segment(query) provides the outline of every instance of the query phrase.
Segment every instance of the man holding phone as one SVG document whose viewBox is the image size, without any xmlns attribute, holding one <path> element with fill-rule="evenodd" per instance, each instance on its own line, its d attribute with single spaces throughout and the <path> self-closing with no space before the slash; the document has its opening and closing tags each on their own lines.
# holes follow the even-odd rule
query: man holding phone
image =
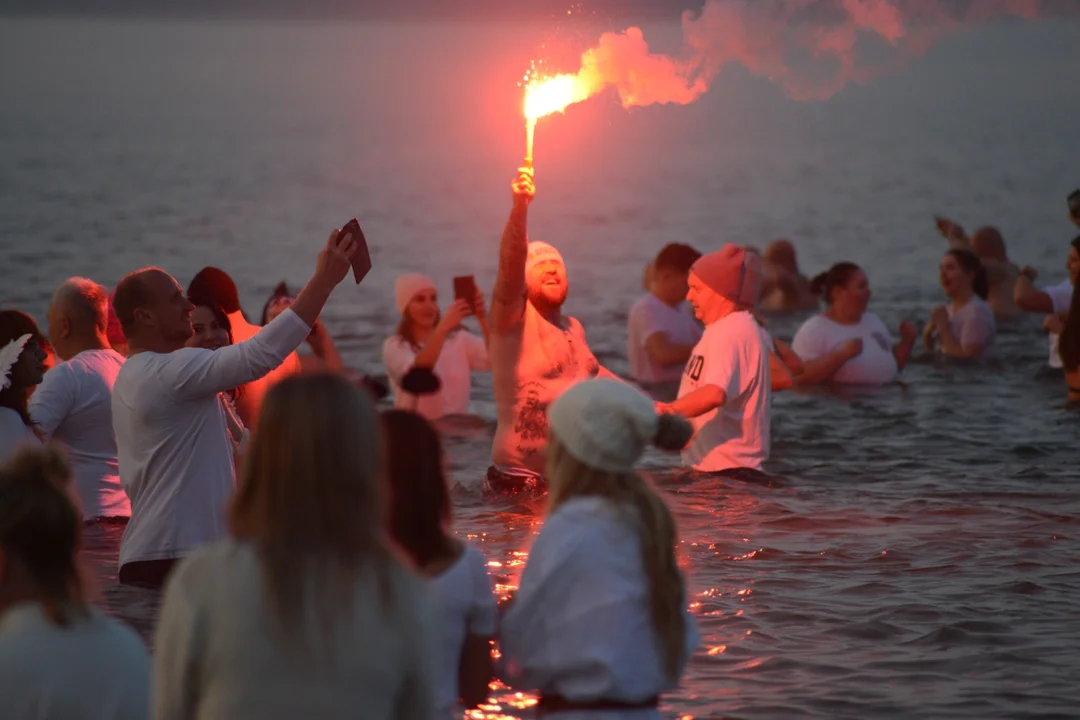
<svg viewBox="0 0 1080 720">
<path fill-rule="evenodd" d="M 534 194 L 532 169 L 522 168 L 513 184 L 513 207 L 501 238 L 499 263 L 490 316 L 490 354 L 498 423 L 492 450 L 492 466 L 487 473 L 487 491 L 510 492 L 544 487 L 543 475 L 548 437 L 547 408 L 561 393 L 575 383 L 599 376 L 616 377 L 602 368 L 588 346 L 581 323 L 561 313 L 569 290 L 562 255 L 551 244 L 527 241 L 527 210 Z"/>
</svg>

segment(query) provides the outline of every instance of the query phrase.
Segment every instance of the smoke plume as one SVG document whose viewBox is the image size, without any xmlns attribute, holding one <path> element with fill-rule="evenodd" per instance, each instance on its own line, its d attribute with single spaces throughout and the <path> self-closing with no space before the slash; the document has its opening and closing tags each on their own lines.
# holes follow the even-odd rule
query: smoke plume
<svg viewBox="0 0 1080 720">
<path fill-rule="evenodd" d="M 927 52 L 939 39 L 973 25 L 1009 16 L 1036 19 L 1046 10 L 1049 0 L 708 0 L 698 13 L 688 11 L 682 16 L 683 50 L 675 57 L 651 52 L 639 27 L 602 35 L 597 45 L 583 53 L 576 81 L 586 97 L 608 88 L 615 88 L 624 107 L 666 103 L 689 104 L 706 92 L 713 79 L 729 64 L 739 64 L 753 75 L 777 82 L 792 99 L 807 101 L 828 99 L 851 84 L 864 84 Z M 1055 11 L 1068 1 L 1056 0 Z"/>
</svg>

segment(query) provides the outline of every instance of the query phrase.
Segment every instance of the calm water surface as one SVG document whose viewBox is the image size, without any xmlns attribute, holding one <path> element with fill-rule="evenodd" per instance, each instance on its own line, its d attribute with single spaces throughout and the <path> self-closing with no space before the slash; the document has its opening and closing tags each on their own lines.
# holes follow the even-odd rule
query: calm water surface
<svg viewBox="0 0 1080 720">
<path fill-rule="evenodd" d="M 485 288 L 493 283 L 498 236 L 509 205 L 508 183 L 523 151 L 517 80 L 543 40 L 556 61 L 572 51 L 574 34 L 533 26 L 373 26 L 40 22 L 4 20 L 0 33 L 0 300 L 43 316 L 51 290 L 67 275 L 84 274 L 110 285 L 135 266 L 159 263 L 185 283 L 204 264 L 221 265 L 237 278 L 250 314 L 280 279 L 302 284 L 329 229 L 357 214 L 372 244 L 377 272 L 359 288 L 342 286 L 325 318 L 349 363 L 378 373 L 380 344 L 395 324 L 391 283 L 398 272 L 424 270 L 449 294 L 452 275 L 473 272 Z M 775 400 L 773 470 L 785 480 L 769 487 L 683 477 L 659 454 L 646 457 L 646 469 L 665 490 L 680 522 L 682 554 L 704 640 L 680 690 L 666 701 L 672 715 L 757 718 L 840 717 L 1026 718 L 1076 716 L 1080 670 L 1080 492 L 1076 490 L 1079 416 L 1065 404 L 1061 379 L 1043 368 L 1047 348 L 1036 318 L 1000 330 L 1001 367 L 952 367 L 916 360 L 897 386 L 860 394 L 784 393 Z M 770 85 L 729 68 L 697 105 L 623 110 L 603 96 L 543 122 L 537 136 L 538 195 L 530 217 L 533 236 L 557 243 L 571 267 L 569 310 L 583 320 L 602 363 L 625 372 L 625 320 L 645 263 L 665 241 L 688 241 L 707 251 L 729 241 L 762 245 L 779 235 L 794 238 L 808 273 L 844 258 L 864 265 L 876 291 L 872 307 L 892 328 L 911 314 L 923 321 L 940 298 L 935 269 L 944 245 L 931 226 L 933 213 L 948 213 L 969 227 L 992 221 L 1002 228 L 1013 256 L 1058 282 L 1072 228 L 1065 220 L 1064 196 L 1080 182 L 1080 94 L 1067 90 L 1080 57 L 1077 24 L 1059 22 L 982 28 L 956 37 L 899 74 L 817 105 L 792 103 Z M 447 426 L 448 455 L 459 490 L 457 529 L 482 545 L 502 590 L 514 587 L 544 510 L 534 502 L 484 504 L 475 489 L 487 464 L 494 417 L 489 378 L 477 377 L 473 419 Z M 116 528 L 94 529 L 87 553 L 108 608 L 149 634 L 156 597 L 115 585 Z M 529 701 L 499 689 L 485 717 L 519 716 Z M 791 337 L 798 318 L 776 322 L 776 334 Z M 646 33 L 670 44 L 674 28 L 650 28 Z"/>
</svg>

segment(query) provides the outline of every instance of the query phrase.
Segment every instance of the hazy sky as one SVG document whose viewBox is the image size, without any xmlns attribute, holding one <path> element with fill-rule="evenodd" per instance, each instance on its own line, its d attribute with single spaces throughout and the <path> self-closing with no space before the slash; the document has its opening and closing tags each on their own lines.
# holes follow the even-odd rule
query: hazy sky
<svg viewBox="0 0 1080 720">
<path fill-rule="evenodd" d="M 703 0 L 588 0 L 584 2 L 569 0 L 0 0 L 0 13 L 36 15 L 47 14 L 175 16 L 234 16 L 341 17 L 372 18 L 376 17 L 435 18 L 543 19 L 564 16 L 571 7 L 580 12 L 621 19 L 646 17 L 678 19 L 682 10 L 701 7 Z"/>
</svg>

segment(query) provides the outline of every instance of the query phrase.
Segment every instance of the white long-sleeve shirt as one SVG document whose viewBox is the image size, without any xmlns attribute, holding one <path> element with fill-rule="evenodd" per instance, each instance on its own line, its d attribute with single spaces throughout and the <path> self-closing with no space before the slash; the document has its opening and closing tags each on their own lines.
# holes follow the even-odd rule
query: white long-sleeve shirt
<svg viewBox="0 0 1080 720">
<path fill-rule="evenodd" d="M 55 439 L 66 446 L 72 465 L 75 489 L 79 499 L 84 519 L 131 516 L 129 500 L 120 482 L 116 442 L 112 423 L 111 392 L 117 376 L 124 363 L 124 357 L 111 349 L 86 350 L 49 370 L 30 398 L 29 413 L 43 439 Z"/>
<path fill-rule="evenodd" d="M 311 328 L 292 311 L 288 309 L 251 339 L 213 351 L 189 347 L 165 354 L 141 352 L 128 359 L 115 380 L 112 402 L 113 424 L 117 443 L 121 482 L 131 501 L 131 518 L 121 541 L 119 560 L 121 566 L 129 562 L 179 558 L 202 545 L 226 536 L 225 507 L 235 485 L 233 450 L 219 393 L 259 378 L 277 366 L 307 337 Z"/>
<path fill-rule="evenodd" d="M 349 601 L 335 596 L 337 615 L 329 629 L 314 599 L 327 589 L 309 583 L 299 625 L 299 644 L 289 640 L 265 595 L 265 572 L 256 549 L 249 544 L 227 541 L 203 548 L 178 565 L 167 584 L 156 630 L 152 694 L 155 720 L 294 720 L 302 717 L 323 720 L 434 720 L 434 694 L 440 643 L 437 608 L 426 583 L 402 565 L 389 567 L 383 582 L 377 578 L 370 562 L 359 563 Z"/>
</svg>

